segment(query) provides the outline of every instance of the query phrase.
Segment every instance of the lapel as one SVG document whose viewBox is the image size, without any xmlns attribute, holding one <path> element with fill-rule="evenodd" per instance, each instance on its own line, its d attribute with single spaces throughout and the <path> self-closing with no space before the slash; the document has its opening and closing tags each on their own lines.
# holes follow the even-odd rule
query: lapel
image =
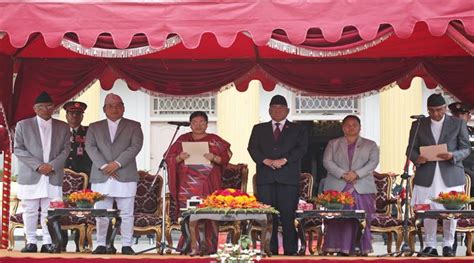
<svg viewBox="0 0 474 263">
<path fill-rule="evenodd" d="M 126 125 L 125 122 L 126 121 L 125 118 L 122 117 L 122 118 L 119 123 L 115 135 L 113 142 L 114 143 L 115 143 L 117 138 L 118 138 L 120 134 L 124 129 Z"/>
<path fill-rule="evenodd" d="M 344 136 L 340 138 L 339 145 L 339 150 L 342 154 L 342 158 L 344 158 L 344 162 L 346 163 L 348 168 L 350 168 L 350 165 L 348 155 L 348 146 L 346 138 Z"/>
<path fill-rule="evenodd" d="M 363 144 L 362 139 L 359 135 L 359 137 L 357 139 L 354 150 L 353 158 L 352 159 L 351 166 L 350 166 L 352 170 L 352 167 L 354 167 L 354 164 L 359 154 L 358 153 L 360 150 Z M 348 154 L 347 155 L 348 157 Z"/>
<path fill-rule="evenodd" d="M 288 120 L 286 120 L 286 121 L 283 127 L 282 127 L 280 136 L 278 141 L 284 141 L 284 139 L 283 138 L 289 133 L 290 129 L 292 123 Z"/>
<path fill-rule="evenodd" d="M 58 128 L 58 126 L 55 119 L 52 119 L 51 130 L 51 141 L 50 150 L 49 159 L 50 161 L 54 159 L 53 156 L 54 152 L 53 145 L 55 145 L 56 144 L 52 142 L 56 140 L 59 133 Z"/>
<path fill-rule="evenodd" d="M 445 142 L 445 136 L 447 132 L 448 127 L 450 127 L 452 119 L 447 115 L 445 115 L 445 119 L 443 123 L 442 128 L 440 135 L 440 137 L 438 141 L 438 144 L 441 144 Z"/>
<path fill-rule="evenodd" d="M 106 140 L 105 140 L 107 145 L 111 145 L 112 144 L 111 140 L 110 133 L 108 125 L 108 123 L 107 119 L 105 119 L 102 121 L 102 125 L 99 126 L 102 126 L 102 130 L 105 134 Z"/>
<path fill-rule="evenodd" d="M 40 133 L 39 127 L 38 124 L 37 116 L 36 116 L 31 119 L 32 123 L 33 135 L 36 139 L 36 141 L 38 145 L 41 150 L 42 151 L 43 151 L 41 138 Z"/>
<path fill-rule="evenodd" d="M 431 146 L 436 144 L 436 142 L 433 135 L 431 128 L 431 118 L 427 117 L 427 118 L 421 120 L 427 120 L 420 124 L 427 132 L 429 136 Z"/>
</svg>

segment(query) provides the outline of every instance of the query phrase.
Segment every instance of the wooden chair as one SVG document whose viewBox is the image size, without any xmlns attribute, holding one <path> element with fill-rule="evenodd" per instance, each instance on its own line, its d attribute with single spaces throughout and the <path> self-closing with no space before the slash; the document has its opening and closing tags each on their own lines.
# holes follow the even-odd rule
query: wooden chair
<svg viewBox="0 0 474 263">
<path fill-rule="evenodd" d="M 393 234 L 396 234 L 396 251 L 399 251 L 403 238 L 403 224 L 401 206 L 401 200 L 392 197 L 392 191 L 394 183 L 394 177 L 388 174 L 381 174 L 374 172 L 374 177 L 377 190 L 375 199 L 376 203 L 376 212 L 373 217 L 370 229 L 371 232 L 382 233 L 387 233 L 387 253 L 391 253 Z M 392 214 L 393 206 L 396 205 L 397 213 L 395 217 Z"/>
<path fill-rule="evenodd" d="M 84 173 L 77 173 L 69 169 L 64 169 L 63 191 L 63 195 L 69 195 L 74 192 L 83 190 L 87 188 L 88 182 L 87 175 Z M 75 230 L 79 232 L 79 239 L 76 243 L 76 251 L 83 251 L 86 229 L 86 220 L 83 218 L 70 216 L 61 218 L 61 230 Z M 23 228 L 24 226 L 22 215 L 22 213 L 18 213 L 16 212 L 18 208 L 20 200 L 15 197 L 12 215 L 10 216 L 9 233 L 9 250 L 13 250 L 15 243 L 14 236 L 14 232 L 16 228 Z M 41 228 L 40 222 L 40 218 L 38 218 L 38 228 Z"/>
<path fill-rule="evenodd" d="M 314 233 L 317 233 L 318 237 L 318 246 L 321 242 L 321 230 L 322 220 L 315 218 L 306 218 L 304 224 L 305 234 L 309 234 L 308 244 L 309 250 L 311 254 L 315 253 L 314 248 L 313 250 Z M 309 173 L 301 173 L 300 180 L 299 199 L 309 202 L 311 202 L 313 187 L 313 176 Z M 257 236 L 261 231 L 260 226 L 255 226 L 253 224 L 250 231 L 253 244 L 254 247 L 256 247 Z M 257 189 L 256 180 L 257 174 L 255 174 L 252 179 L 254 193 L 257 197 Z M 295 227 L 297 227 L 297 223 L 295 219 Z M 282 230 L 280 225 L 279 232 L 283 231 Z"/>
<path fill-rule="evenodd" d="M 466 253 L 467 256 L 472 256 L 473 244 L 472 239 L 472 235 L 474 232 L 474 219 L 458 219 L 456 227 L 456 233 L 466 233 L 466 244 L 467 248 Z M 414 228 L 409 231 L 410 237 L 410 247 L 413 249 L 415 245 L 415 236 L 417 233 L 417 229 Z M 464 191 L 469 197 L 470 195 L 471 179 L 469 175 L 465 174 L 466 183 L 464 189 Z M 443 227 L 442 220 L 438 220 L 438 226 L 437 233 L 443 233 Z M 465 210 L 471 210 L 471 204 L 467 204 Z M 412 187 L 413 183 L 413 179 L 411 179 L 410 187 Z M 410 211 L 414 214 L 413 210 Z M 423 237 L 418 237 L 421 238 Z"/>
</svg>

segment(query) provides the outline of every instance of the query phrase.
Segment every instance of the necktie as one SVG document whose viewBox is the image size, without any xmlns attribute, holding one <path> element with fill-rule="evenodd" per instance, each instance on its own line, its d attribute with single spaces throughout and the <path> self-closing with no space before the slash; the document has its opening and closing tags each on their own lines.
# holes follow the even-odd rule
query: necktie
<svg viewBox="0 0 474 263">
<path fill-rule="evenodd" d="M 273 133 L 275 141 L 278 141 L 279 137 L 281 133 L 279 126 L 280 126 L 280 123 L 275 123 L 275 127 L 276 125 L 275 129 Z"/>
</svg>

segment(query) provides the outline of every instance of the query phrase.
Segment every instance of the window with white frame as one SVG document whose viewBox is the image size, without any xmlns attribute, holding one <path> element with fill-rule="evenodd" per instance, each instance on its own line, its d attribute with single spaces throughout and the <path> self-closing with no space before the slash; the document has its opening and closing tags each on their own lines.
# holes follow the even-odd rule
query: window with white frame
<svg viewBox="0 0 474 263">
<path fill-rule="evenodd" d="M 209 116 L 215 115 L 216 111 L 216 96 L 212 94 L 202 94 L 204 95 L 192 96 L 155 96 L 151 97 L 151 116 L 156 117 L 156 116 L 171 115 L 175 116 L 182 115 L 189 115 L 195 111 L 202 111 L 206 112 Z"/>
</svg>

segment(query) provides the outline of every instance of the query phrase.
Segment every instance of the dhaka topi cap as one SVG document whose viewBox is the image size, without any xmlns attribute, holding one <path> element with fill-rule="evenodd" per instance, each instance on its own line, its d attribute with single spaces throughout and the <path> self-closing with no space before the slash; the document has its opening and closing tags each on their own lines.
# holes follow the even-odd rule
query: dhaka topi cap
<svg viewBox="0 0 474 263">
<path fill-rule="evenodd" d="M 35 104 L 42 103 L 53 103 L 53 102 L 50 96 L 47 92 L 43 91 L 40 95 L 36 97 L 35 102 Z"/>
<path fill-rule="evenodd" d="M 466 105 L 460 102 L 453 102 L 455 103 L 451 103 L 448 107 L 451 112 L 451 113 L 456 114 L 466 113 L 470 112 L 470 108 Z"/>
<path fill-rule="evenodd" d="M 67 111 L 68 112 L 79 112 L 83 113 L 87 107 L 87 106 L 85 103 L 76 101 L 69 101 L 63 105 L 63 109 Z"/>
<path fill-rule="evenodd" d="M 123 103 L 123 102 L 120 96 L 116 94 L 112 93 L 109 93 L 105 98 L 104 105 L 109 104 L 119 103 Z"/>
<path fill-rule="evenodd" d="M 273 105 L 281 105 L 288 106 L 285 97 L 284 97 L 280 95 L 277 95 L 273 96 L 270 102 L 270 106 Z"/>
<path fill-rule="evenodd" d="M 442 95 L 440 94 L 435 94 L 437 93 L 430 95 L 427 100 L 427 106 L 430 107 L 437 107 L 442 106 L 446 104 L 446 102 Z"/>
</svg>

